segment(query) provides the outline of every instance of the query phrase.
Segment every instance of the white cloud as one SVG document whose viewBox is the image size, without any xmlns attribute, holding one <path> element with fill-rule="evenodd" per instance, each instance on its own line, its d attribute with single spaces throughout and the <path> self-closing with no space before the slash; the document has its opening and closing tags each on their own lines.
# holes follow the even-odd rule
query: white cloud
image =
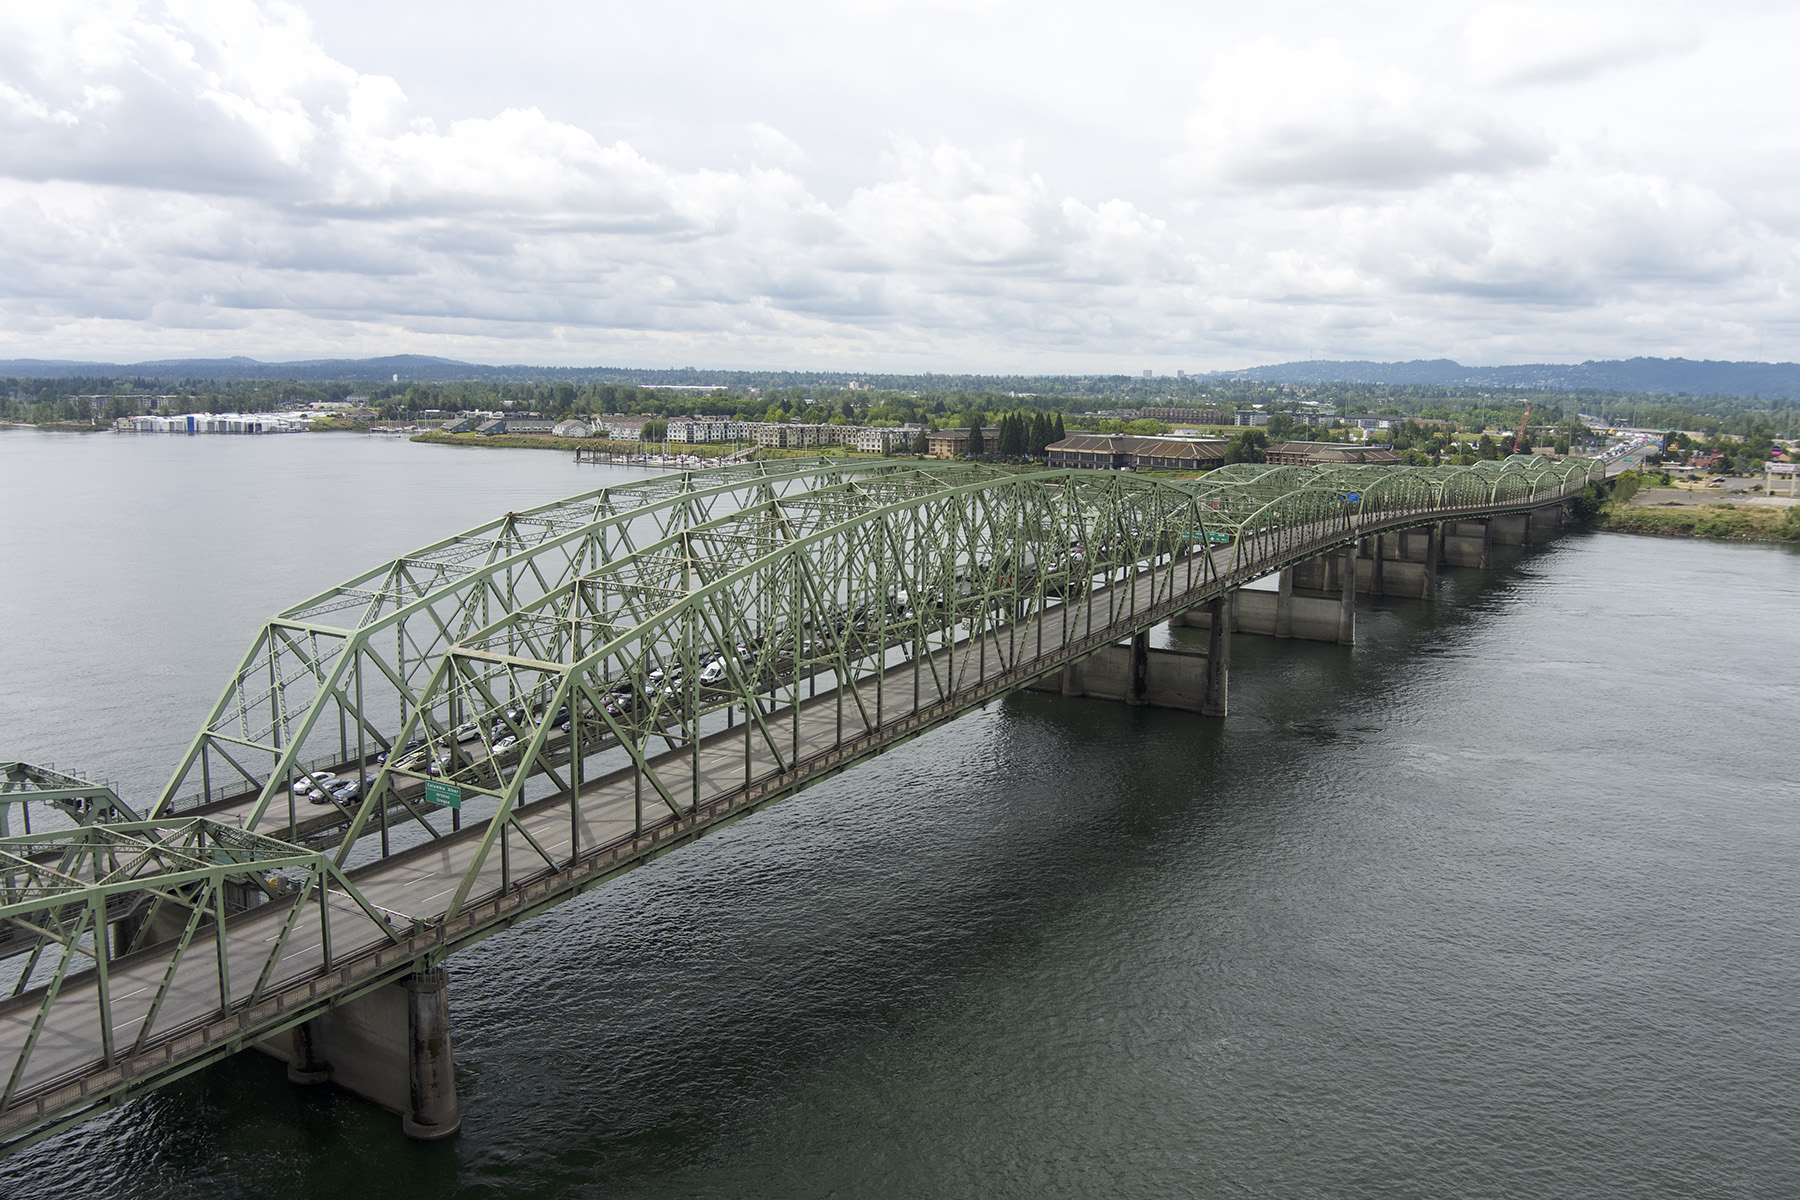
<svg viewBox="0 0 1800 1200">
<path fill-rule="evenodd" d="M 1295 49 L 1273 38 L 1261 38 L 1217 59 L 1202 88 L 1200 108 L 1189 123 L 1190 151 L 1176 167 L 1192 184 L 1204 188 L 1338 187 L 1405 188 L 1455 173 L 1496 173 L 1541 160 L 1547 151 L 1539 140 L 1467 104 L 1433 89 L 1417 76 L 1395 68 L 1375 68 L 1352 58 L 1331 40 Z"/>
<path fill-rule="evenodd" d="M 1466 51 L 1471 71 L 1478 81 L 1492 85 L 1578 82 L 1614 69 L 1693 49 L 1700 43 L 1699 33 L 1688 21 L 1670 18 L 1638 5 L 1609 12 L 1562 7 L 1555 10 L 1508 3 L 1491 3 L 1476 12 L 1466 28 Z"/>
<path fill-rule="evenodd" d="M 804 162 L 807 156 L 798 144 L 779 130 L 765 123 L 759 121 L 750 123 L 748 129 L 751 146 L 759 160 L 784 167 L 792 167 Z"/>
<path fill-rule="evenodd" d="M 1777 227 L 1721 181 L 1699 177 L 1648 139 L 1569 132 L 1529 89 L 1470 91 L 1455 54 L 1436 62 L 1339 37 L 1296 48 L 1271 36 L 1221 38 L 1184 131 L 1179 110 L 1160 128 L 1119 123 L 1099 86 L 1057 100 L 1073 114 L 1007 137 L 921 135 L 913 129 L 918 79 L 890 81 L 891 106 L 843 117 L 874 142 L 844 187 L 822 184 L 823 160 L 848 161 L 819 131 L 780 115 L 739 78 L 704 94 L 702 72 L 669 93 L 721 96 L 723 144 L 684 154 L 654 122 L 631 131 L 573 120 L 553 96 L 521 94 L 503 105 L 425 110 L 408 95 L 413 81 L 355 67 L 326 51 L 305 10 L 248 0 L 70 2 L 0 12 L 0 356 L 338 355 L 413 350 L 492 360 L 1072 369 L 1165 362 L 1190 369 L 1299 355 L 1513 357 L 1726 351 L 1691 339 L 1796 326 L 1784 298 L 1800 285 L 1800 228 Z M 1036 61 L 1003 80 L 929 79 L 948 109 L 979 103 L 998 113 L 1015 90 L 1058 64 Z M 1114 168 L 1137 157 L 1175 163 L 1181 191 L 1122 186 Z M 1539 79 L 1548 67 L 1492 51 L 1486 79 Z M 1793 172 L 1773 165 L 1756 180 L 1756 196 L 1786 195 Z M 1518 11 L 1487 8 L 1468 27 L 1519 29 Z M 1127 69 L 1117 94 L 1149 84 Z"/>
</svg>

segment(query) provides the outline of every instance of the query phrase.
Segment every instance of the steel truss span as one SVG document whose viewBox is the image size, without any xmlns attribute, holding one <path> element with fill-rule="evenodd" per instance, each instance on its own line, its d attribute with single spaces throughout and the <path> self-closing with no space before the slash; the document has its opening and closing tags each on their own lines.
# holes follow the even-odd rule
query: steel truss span
<svg viewBox="0 0 1800 1200">
<path fill-rule="evenodd" d="M 259 632 L 147 818 L 40 772 L 3 799 L 45 807 L 37 833 L 0 837 L 0 955 L 10 996 L 0 1003 L 0 1139 L 12 1149 L 305 1021 L 703 833 L 1254 579 L 1378 532 L 1559 504 L 1603 474 L 1598 462 L 1517 457 L 1460 468 L 1228 466 L 1191 482 L 1110 473 L 892 461 L 751 463 L 635 481 L 505 517 L 389 562 L 277 615 Z"/>
</svg>

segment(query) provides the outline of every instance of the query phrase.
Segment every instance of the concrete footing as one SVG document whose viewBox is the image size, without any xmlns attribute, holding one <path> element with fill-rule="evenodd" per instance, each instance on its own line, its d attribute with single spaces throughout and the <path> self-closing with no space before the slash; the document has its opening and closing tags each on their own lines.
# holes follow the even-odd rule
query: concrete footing
<svg viewBox="0 0 1800 1200">
<path fill-rule="evenodd" d="M 1210 621 L 1209 638 L 1201 713 L 1206 716 L 1226 717 L 1228 709 L 1228 689 L 1233 603 L 1234 597 L 1221 597 L 1213 600 L 1207 605 Z"/>
<path fill-rule="evenodd" d="M 1208 711 L 1211 699 L 1224 693 L 1223 677 L 1229 666 L 1222 659 L 1216 663 L 1210 656 L 1177 650 L 1149 647 L 1142 635 L 1129 644 L 1108 646 L 1031 685 L 1027 689 L 1213 715 Z"/>
<path fill-rule="evenodd" d="M 1292 582 L 1295 571 L 1281 573 L 1288 581 L 1282 592 L 1238 589 L 1231 595 L 1231 630 L 1235 632 L 1313 641 L 1334 642 L 1338 640 L 1340 603 L 1338 599 L 1294 593 Z M 1199 629 L 1211 629 L 1210 605 L 1173 617 L 1172 624 Z"/>
<path fill-rule="evenodd" d="M 460 1127 L 460 1113 L 454 1075 L 447 1001 L 447 973 L 442 967 L 415 974 L 402 983 L 409 999 L 409 1108 L 401 1120 L 406 1135 L 417 1140 L 437 1140 L 454 1135 Z"/>
<path fill-rule="evenodd" d="M 424 1141 L 452 1136 L 460 1127 L 447 1002 L 447 973 L 434 967 L 344 1003 L 277 1037 L 258 1044 L 257 1048 L 287 1063 L 289 1080 L 300 1085 L 329 1081 L 401 1117 L 406 1135 Z"/>
<path fill-rule="evenodd" d="M 1370 535 L 1349 546 L 1297 564 L 1279 574 L 1275 591 L 1241 589 L 1171 618 L 1171 625 L 1210 630 L 1208 654 L 1149 648 L 1142 633 L 1129 644 L 1108 647 L 1029 687 L 1071 696 L 1085 696 L 1225 716 L 1232 632 L 1351 645 L 1355 642 L 1355 595 L 1434 597 L 1441 566 L 1488 567 L 1493 545 L 1521 545 L 1561 532 L 1568 514 L 1560 502 L 1527 512 L 1432 524 L 1416 529 Z"/>
</svg>

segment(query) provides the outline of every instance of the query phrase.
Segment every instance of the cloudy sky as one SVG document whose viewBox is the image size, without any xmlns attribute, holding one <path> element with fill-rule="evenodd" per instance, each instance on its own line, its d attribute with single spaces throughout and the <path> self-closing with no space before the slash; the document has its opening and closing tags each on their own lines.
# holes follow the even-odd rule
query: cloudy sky
<svg viewBox="0 0 1800 1200">
<path fill-rule="evenodd" d="M 417 352 L 488 362 L 975 371 L 1195 371 L 1298 358 L 1452 357 L 1473 364 L 1649 355 L 1800 359 L 1800 124 L 1792 81 L 1800 4 L 1747 1 L 1520 4 L 1363 0 L 1070 4 L 1054 0 L 668 0 L 655 4 L 586 0 L 308 0 L 0 0 L 0 357 L 137 358 L 240 354 L 273 359 Z"/>
</svg>

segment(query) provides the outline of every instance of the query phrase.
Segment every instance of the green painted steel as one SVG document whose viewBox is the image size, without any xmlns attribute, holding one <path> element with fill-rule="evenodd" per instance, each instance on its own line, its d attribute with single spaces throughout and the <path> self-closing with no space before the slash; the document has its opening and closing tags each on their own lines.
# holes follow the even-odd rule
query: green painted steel
<svg viewBox="0 0 1800 1200">
<path fill-rule="evenodd" d="M 139 815 L 120 799 L 110 785 L 93 781 L 47 766 L 16 762 L 0 762 L 0 840 L 10 835 L 13 811 L 17 811 L 22 821 L 22 833 L 31 834 L 31 803 L 45 804 L 78 825 L 138 819 Z"/>
<path fill-rule="evenodd" d="M 0 1003 L 0 1049 L 8 1079 L 0 1098 L 0 1140 L 15 1146 L 299 1022 L 891 746 L 1247 582 L 1380 531 L 1556 504 L 1601 475 L 1599 463 L 1520 457 L 1463 468 L 1230 466 L 1189 482 L 1111 473 L 891 461 L 746 464 L 634 482 L 506 517 L 378 568 L 278 615 L 258 635 L 146 822 L 123 809 L 88 803 L 47 775 L 16 775 L 69 828 L 0 837 L 0 960 L 11 965 L 12 999 Z"/>
</svg>

